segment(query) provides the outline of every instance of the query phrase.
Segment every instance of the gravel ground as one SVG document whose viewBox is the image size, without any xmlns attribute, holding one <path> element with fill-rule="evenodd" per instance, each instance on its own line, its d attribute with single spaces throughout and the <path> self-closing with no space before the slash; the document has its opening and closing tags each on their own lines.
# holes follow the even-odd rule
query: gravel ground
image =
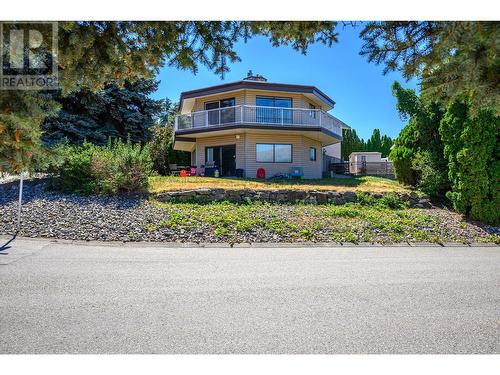
<svg viewBox="0 0 500 375">
<path fill-rule="evenodd" d="M 92 197 L 73 195 L 46 190 L 44 180 L 26 181 L 24 192 L 21 237 L 40 237 L 76 240 L 125 241 L 209 242 L 229 242 L 227 237 L 214 234 L 214 230 L 209 224 L 197 226 L 193 229 L 173 228 L 166 226 L 157 227 L 158 223 L 165 219 L 167 215 L 166 211 L 139 197 Z M 439 231 L 441 238 L 468 243 L 480 241 L 494 233 L 498 234 L 498 228 L 484 226 L 463 221 L 460 215 L 447 210 L 435 208 L 421 211 L 439 218 L 440 226 Z M 14 234 L 17 208 L 18 182 L 0 183 L 0 234 Z M 270 232 L 264 229 L 240 233 L 231 238 L 230 242 L 291 242 L 290 236 Z M 332 241 L 331 236 L 326 233 L 318 233 L 313 240 L 324 242 Z M 293 207 L 285 205 L 279 208 L 283 217 L 291 216 Z M 151 226 L 155 226 L 155 230 L 150 230 Z M 379 239 L 384 239 L 382 232 Z"/>
</svg>

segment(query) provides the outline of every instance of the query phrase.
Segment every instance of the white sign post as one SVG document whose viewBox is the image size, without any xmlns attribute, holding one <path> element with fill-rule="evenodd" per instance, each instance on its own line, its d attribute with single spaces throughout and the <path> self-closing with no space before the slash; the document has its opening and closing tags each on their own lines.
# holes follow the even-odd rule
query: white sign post
<svg viewBox="0 0 500 375">
<path fill-rule="evenodd" d="M 24 172 L 20 172 L 19 191 L 18 209 L 17 220 L 17 232 L 19 232 L 21 228 L 21 210 L 22 202 L 23 186 Z"/>
</svg>

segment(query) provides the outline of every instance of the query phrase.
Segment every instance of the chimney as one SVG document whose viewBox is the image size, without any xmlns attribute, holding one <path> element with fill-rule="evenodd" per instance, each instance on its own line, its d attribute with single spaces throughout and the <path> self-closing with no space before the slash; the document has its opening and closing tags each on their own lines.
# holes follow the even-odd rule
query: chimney
<svg viewBox="0 0 500 375">
<path fill-rule="evenodd" d="M 267 82 L 267 79 L 261 75 L 259 74 L 253 74 L 252 70 L 249 70 L 246 77 L 243 79 L 247 81 L 252 81 Z"/>
</svg>

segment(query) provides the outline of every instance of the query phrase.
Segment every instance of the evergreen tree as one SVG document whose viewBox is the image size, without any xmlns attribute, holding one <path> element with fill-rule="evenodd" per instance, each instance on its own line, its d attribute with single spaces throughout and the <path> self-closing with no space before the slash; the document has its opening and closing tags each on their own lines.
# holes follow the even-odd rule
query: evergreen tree
<svg viewBox="0 0 500 375">
<path fill-rule="evenodd" d="M 463 98 L 457 97 L 453 103 L 448 107 L 440 126 L 440 131 L 444 144 L 444 154 L 449 164 L 449 177 L 452 189 L 447 193 L 447 197 L 451 200 L 456 210 L 472 218 L 496 225 L 500 225 L 500 189 L 499 185 L 500 177 L 499 141 L 500 135 L 500 116 L 495 116 L 493 110 L 482 110 L 477 113 L 471 112 L 471 103 Z"/>
<path fill-rule="evenodd" d="M 114 83 L 108 85 L 102 90 L 95 92 L 86 89 L 74 92 L 65 98 L 58 94 L 55 99 L 60 103 L 61 109 L 57 116 L 47 118 L 42 125 L 42 141 L 48 145 L 53 145 L 65 140 L 72 144 L 81 144 L 85 141 L 100 145 L 106 144 L 109 138 L 125 140 L 129 139 L 134 143 L 145 143 L 151 136 L 149 128 L 154 125 L 155 118 L 162 112 L 162 101 L 154 100 L 148 96 L 157 90 L 158 82 L 153 80 L 139 79 L 134 82 L 125 81 L 123 88 Z"/>
<path fill-rule="evenodd" d="M 132 82 L 139 78 L 151 79 L 164 64 L 197 72 L 200 64 L 222 76 L 229 70 L 228 63 L 241 60 L 234 49 L 236 41 L 259 35 L 267 36 L 274 46 L 289 45 L 294 49 L 305 54 L 309 46 L 316 42 L 331 46 L 337 39 L 334 22 L 307 21 L 303 22 L 245 21 L 182 21 L 160 22 L 107 21 L 59 22 L 57 60 L 62 96 L 86 89 L 94 92 L 104 89 L 109 82 L 115 82 L 119 87 L 127 81 Z M 57 109 L 57 102 L 32 91 L 17 92 L 13 90 L 3 92 L 0 98 L 0 165 L 1 171 L 15 171 L 28 168 L 39 149 L 34 146 L 40 143 L 40 124 L 51 112 L 48 108 Z M 23 143 L 26 147 L 16 148 L 15 143 Z"/>
<path fill-rule="evenodd" d="M 407 125 L 403 128 L 395 142 L 389 156 L 394 164 L 397 179 L 401 182 L 409 185 L 418 186 L 431 195 L 444 194 L 449 187 L 447 177 L 447 164 L 444 158 L 442 141 L 439 132 L 439 125 L 444 112 L 438 103 L 424 104 L 412 89 L 404 89 L 398 82 L 394 82 L 392 89 L 397 101 L 397 108 L 402 119 L 409 120 Z M 422 163 L 418 163 L 419 167 L 415 168 L 415 160 L 424 158 L 428 159 L 428 167 L 433 169 L 438 176 L 432 176 L 433 181 L 439 181 L 439 183 L 433 183 L 431 188 L 426 181 L 421 181 L 422 173 Z"/>
<path fill-rule="evenodd" d="M 352 152 L 361 151 L 364 149 L 364 141 L 358 137 L 357 133 L 356 133 L 355 129 L 343 129 L 343 138 L 341 146 L 341 156 L 342 160 L 348 160 L 349 156 Z"/>
<path fill-rule="evenodd" d="M 499 84 L 500 59 L 498 57 L 498 42 L 500 38 L 500 29 L 497 22 L 489 22 L 471 21 L 467 22 L 433 21 L 392 21 L 388 22 L 369 22 L 359 35 L 364 41 L 360 54 L 367 56 L 369 61 L 384 65 L 384 73 L 395 70 L 400 70 L 405 78 L 422 77 L 422 97 L 430 102 L 434 100 L 445 101 L 445 106 L 458 94 L 467 96 L 472 109 L 490 108 L 497 113 L 500 107 Z"/>
<path fill-rule="evenodd" d="M 367 144 L 367 148 L 366 146 L 367 151 L 376 151 L 381 152 L 382 144 L 380 134 L 380 130 L 378 129 L 374 129 L 372 134 L 370 138 L 368 139 Z"/>
<path fill-rule="evenodd" d="M 390 153 L 391 149 L 393 145 L 393 141 L 390 136 L 384 135 L 383 135 L 381 139 L 381 143 L 380 152 L 382 153 L 382 157 L 388 157 Z"/>
<path fill-rule="evenodd" d="M 374 129 L 371 137 L 365 142 L 364 139 L 360 138 L 359 137 L 354 129 L 349 130 L 345 129 L 343 131 L 343 139 L 341 147 L 341 154 L 342 160 L 348 160 L 349 156 L 352 152 L 369 151 L 381 152 L 383 158 L 388 156 L 393 143 L 392 139 L 386 135 L 380 136 L 380 129 Z"/>
</svg>

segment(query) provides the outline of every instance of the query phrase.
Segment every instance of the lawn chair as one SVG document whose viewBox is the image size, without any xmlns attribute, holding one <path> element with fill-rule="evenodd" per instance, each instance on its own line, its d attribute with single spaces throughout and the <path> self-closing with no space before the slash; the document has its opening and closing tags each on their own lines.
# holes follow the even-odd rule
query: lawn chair
<svg viewBox="0 0 500 375">
<path fill-rule="evenodd" d="M 291 179 L 293 178 L 304 179 L 303 167 L 290 167 L 289 173 L 288 174 L 288 178 Z"/>
<path fill-rule="evenodd" d="M 180 174 L 180 168 L 179 170 L 177 164 L 169 164 L 170 174 L 174 176 L 179 176 Z"/>
</svg>

